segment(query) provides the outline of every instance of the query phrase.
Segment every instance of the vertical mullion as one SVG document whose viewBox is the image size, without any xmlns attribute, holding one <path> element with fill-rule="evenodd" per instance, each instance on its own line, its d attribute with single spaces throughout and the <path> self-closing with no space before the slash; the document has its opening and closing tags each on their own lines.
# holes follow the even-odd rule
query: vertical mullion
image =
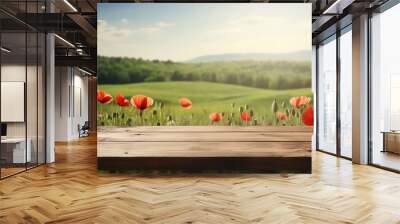
<svg viewBox="0 0 400 224">
<path fill-rule="evenodd" d="M 72 69 L 72 81 L 71 79 L 72 83 L 71 93 L 72 97 L 72 108 L 73 120 L 74 120 L 76 115 L 75 112 L 75 67 L 71 67 Z M 74 123 L 74 122 L 75 121 L 71 122 Z"/>
<path fill-rule="evenodd" d="M 27 152 L 28 146 L 27 137 L 27 126 L 28 122 L 27 115 L 27 93 L 28 69 L 28 27 L 26 23 L 25 28 L 25 83 L 24 94 L 25 98 L 24 103 L 24 109 L 25 129 L 25 170 L 27 170 L 27 161 L 28 157 Z M 27 21 L 27 7 L 28 1 L 26 0 L 25 3 L 25 21 Z"/>
<path fill-rule="evenodd" d="M 48 91 L 47 88 L 48 84 L 47 82 L 48 78 L 48 74 L 47 61 L 48 60 L 47 55 L 48 45 L 47 47 L 49 34 L 46 30 L 44 33 L 44 57 L 43 55 L 44 61 L 44 80 L 42 78 L 42 82 L 44 81 L 44 107 L 42 107 L 44 114 L 44 137 L 43 135 L 44 141 L 44 164 L 47 163 L 47 154 L 48 150 L 47 147 L 48 143 L 47 134 L 47 124 L 48 126 L 47 117 L 47 95 Z M 45 13 L 48 13 L 49 2 L 47 0 L 44 2 L 45 6 Z"/>
<path fill-rule="evenodd" d="M 42 106 L 42 109 L 44 109 L 44 137 L 43 135 L 44 143 L 44 164 L 47 163 L 47 150 L 48 152 L 47 145 L 48 145 L 47 138 L 47 123 L 48 125 L 47 118 L 47 80 L 48 76 L 47 67 L 47 46 L 48 42 L 47 37 L 48 39 L 48 35 L 47 31 L 44 35 L 44 57 L 43 55 L 44 61 L 44 80 L 42 80 L 42 82 L 44 81 L 44 106 Z M 47 12 L 47 4 L 46 6 L 46 14 Z"/>
<path fill-rule="evenodd" d="M 341 112 L 340 108 L 341 96 L 340 88 L 341 78 L 340 49 L 340 39 L 341 33 L 338 26 L 336 34 L 336 152 L 337 156 L 341 157 L 341 116 L 340 112 Z"/>
<path fill-rule="evenodd" d="M 319 118 L 319 95 L 319 44 L 317 44 L 316 47 L 316 54 L 315 61 L 316 65 L 315 70 L 316 68 L 315 79 L 316 90 L 315 93 L 315 107 L 316 105 L 315 112 L 315 116 L 316 116 L 314 120 L 315 120 L 316 129 L 316 150 L 320 149 L 319 148 Z"/>
<path fill-rule="evenodd" d="M 40 165 L 39 164 L 39 83 L 38 85 L 39 79 L 39 33 L 40 32 L 36 31 L 36 60 L 37 58 L 36 65 L 36 166 Z M 39 13 L 39 9 L 38 4 L 39 6 L 39 1 L 37 0 L 36 3 L 36 12 Z"/>
<path fill-rule="evenodd" d="M 368 121 L 367 128 L 368 135 L 367 139 L 368 143 L 367 148 L 368 146 L 368 157 L 367 155 L 368 164 L 373 164 L 372 132 L 372 95 L 371 97 L 372 91 L 372 65 L 371 61 L 372 53 L 372 31 L 371 27 L 372 13 L 370 10 L 368 13 L 367 28 L 368 26 L 367 37 L 367 45 L 368 49 L 367 58 L 367 67 L 368 65 L 367 74 L 367 81 L 368 85 L 367 90 L 367 101 L 368 103 L 367 108 L 368 106 L 367 117 Z"/>
</svg>

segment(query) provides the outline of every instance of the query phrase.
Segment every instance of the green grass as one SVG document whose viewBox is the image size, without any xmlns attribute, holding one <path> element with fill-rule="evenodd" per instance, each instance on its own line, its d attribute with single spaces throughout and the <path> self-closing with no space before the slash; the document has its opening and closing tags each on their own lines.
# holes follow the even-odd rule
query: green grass
<svg viewBox="0 0 400 224">
<path fill-rule="evenodd" d="M 312 96 L 311 89 L 273 90 L 266 90 L 255 88 L 235 85 L 205 82 L 175 81 L 177 82 L 154 82 L 130 84 L 108 85 L 99 85 L 98 89 L 103 90 L 110 94 L 114 97 L 118 94 L 122 94 L 129 98 L 135 95 L 145 95 L 151 97 L 155 100 L 155 106 L 145 111 L 143 121 L 139 118 L 137 110 L 132 108 L 128 109 L 122 109 L 113 103 L 108 105 L 99 105 L 99 112 L 104 115 L 99 121 L 101 125 L 125 125 L 128 118 L 132 120 L 131 125 L 156 125 L 158 122 L 165 126 L 168 122 L 166 119 L 167 115 L 171 115 L 175 125 L 209 125 L 210 123 L 208 116 L 211 112 L 224 112 L 224 121 L 218 124 L 228 125 L 228 121 L 227 117 L 234 113 L 233 124 L 240 124 L 239 116 L 239 107 L 248 105 L 248 111 L 252 110 L 254 114 L 253 118 L 256 119 L 258 124 L 271 125 L 275 120 L 274 115 L 271 110 L 272 101 L 277 98 L 280 111 L 290 110 L 289 99 L 294 96 Z M 193 107 L 190 109 L 181 108 L 177 100 L 182 97 L 188 97 L 193 103 Z M 107 117 L 112 117 L 113 112 L 118 118 L 124 112 L 124 118 L 117 121 Z M 159 102 L 164 102 L 164 109 L 159 108 Z M 282 109 L 282 101 L 287 105 Z M 153 110 L 157 111 L 153 116 Z M 235 107 L 231 107 L 234 102 Z"/>
</svg>

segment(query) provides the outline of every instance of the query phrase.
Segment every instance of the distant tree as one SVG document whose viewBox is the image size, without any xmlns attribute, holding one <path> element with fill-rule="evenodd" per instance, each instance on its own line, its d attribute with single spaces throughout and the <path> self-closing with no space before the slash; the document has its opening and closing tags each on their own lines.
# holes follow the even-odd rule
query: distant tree
<svg viewBox="0 0 400 224">
<path fill-rule="evenodd" d="M 98 56 L 98 83 L 103 84 L 132 83 L 158 81 L 202 81 L 227 83 L 266 89 L 282 89 L 305 88 L 311 87 L 311 78 L 310 74 L 311 66 L 311 62 L 266 61 L 227 61 L 203 63 L 176 63 L 170 60 L 163 61 L 157 60 L 147 60 L 140 58 L 110 57 Z"/>
<path fill-rule="evenodd" d="M 269 78 L 265 76 L 258 75 L 255 79 L 254 87 L 265 89 L 267 89 L 269 86 Z"/>
<path fill-rule="evenodd" d="M 183 74 L 177 70 L 175 70 L 171 76 L 170 79 L 172 81 L 180 81 L 184 80 Z"/>
</svg>

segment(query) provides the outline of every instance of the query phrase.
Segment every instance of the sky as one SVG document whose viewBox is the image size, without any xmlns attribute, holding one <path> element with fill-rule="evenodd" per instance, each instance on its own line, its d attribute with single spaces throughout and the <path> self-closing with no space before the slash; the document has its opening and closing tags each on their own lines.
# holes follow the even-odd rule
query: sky
<svg viewBox="0 0 400 224">
<path fill-rule="evenodd" d="M 102 56 L 131 57 L 149 59 L 184 61 L 206 55 L 237 53 L 285 53 L 304 50 L 311 51 L 311 4 L 294 4 L 230 3 L 198 4 L 170 3 L 155 4 L 149 3 L 98 3 L 98 54 Z"/>
</svg>

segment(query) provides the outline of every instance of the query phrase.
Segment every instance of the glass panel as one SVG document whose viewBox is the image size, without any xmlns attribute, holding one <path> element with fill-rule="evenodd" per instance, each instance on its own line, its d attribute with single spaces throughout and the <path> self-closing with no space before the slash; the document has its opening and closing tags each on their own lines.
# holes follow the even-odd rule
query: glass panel
<svg viewBox="0 0 400 224">
<path fill-rule="evenodd" d="M 400 46 L 398 42 L 400 39 L 400 33 L 393 27 L 398 27 L 398 21 L 400 21 L 400 5 L 397 5 L 392 8 L 380 14 L 374 15 L 372 19 L 372 66 L 371 89 L 371 109 L 372 123 L 371 127 L 372 137 L 372 163 L 393 169 L 400 170 L 400 112 L 398 96 L 400 95 L 400 64 L 398 58 L 398 52 L 400 52 Z"/>
<path fill-rule="evenodd" d="M 2 46 L 0 63 L 1 67 L 1 105 L 2 139 L 0 147 L 0 177 L 4 177 L 30 168 L 45 162 L 45 76 L 44 72 L 45 58 L 45 35 L 37 32 L 22 22 L 14 19 L 5 14 L 0 12 L 0 28 L 1 34 L 0 38 Z M 1 1 L 0 6 L 8 11 L 13 12 L 19 17 L 25 13 L 41 13 L 45 12 L 45 0 L 38 1 Z M 30 18 L 26 17 L 33 24 L 37 22 Z"/>
<path fill-rule="evenodd" d="M 33 167 L 37 165 L 38 155 L 38 145 L 37 136 L 38 128 L 37 109 L 38 87 L 37 89 L 38 69 L 37 65 L 38 63 L 38 56 L 37 58 L 38 50 L 37 48 L 38 44 L 38 36 L 36 32 L 30 32 L 26 34 L 28 39 L 27 44 L 28 52 L 27 71 L 27 93 L 26 97 L 27 109 L 26 107 L 27 113 L 27 149 L 32 153 L 27 153 L 32 157 L 28 161 L 28 168 Z"/>
<path fill-rule="evenodd" d="M 39 58 L 38 65 L 38 95 L 37 99 L 38 103 L 37 108 L 38 106 L 38 164 L 42 164 L 45 163 L 45 61 L 46 57 L 45 50 L 45 34 L 39 34 L 38 51 L 38 60 Z"/>
<path fill-rule="evenodd" d="M 352 34 L 351 30 L 341 35 L 340 40 L 340 98 L 340 109 L 341 131 L 341 137 L 340 135 L 341 143 L 341 155 L 351 158 L 352 156 Z"/>
<path fill-rule="evenodd" d="M 332 153 L 336 153 L 336 41 L 334 36 L 331 41 L 319 46 L 318 51 L 318 86 L 319 91 L 318 98 L 318 145 L 318 149 L 326 151 Z"/>
<path fill-rule="evenodd" d="M 27 85 L 26 103 L 27 105 L 26 111 L 27 115 L 27 151 L 31 150 L 30 156 L 31 156 L 30 160 L 27 164 L 28 169 L 29 168 L 37 166 L 38 162 L 38 106 L 37 108 L 38 100 L 38 64 L 39 60 L 38 55 L 38 47 L 39 43 L 38 34 L 36 30 L 32 30 L 28 29 L 27 32 Z M 31 14 L 39 12 L 39 5 L 37 1 L 27 2 L 26 12 Z M 27 19 L 34 24 L 38 22 L 37 17 L 30 18 L 28 17 Z"/>
<path fill-rule="evenodd" d="M 1 168 L 2 177 L 8 176 L 25 170 L 26 161 L 30 161 L 31 156 L 31 151 L 26 151 L 26 134 L 25 111 L 26 70 L 26 32 L 22 32 L 18 33 L 1 33 L 1 43 L 3 48 L 8 50 L 1 50 L 1 113 L 2 130 L 1 149 L 1 159 L 2 163 Z"/>
</svg>

